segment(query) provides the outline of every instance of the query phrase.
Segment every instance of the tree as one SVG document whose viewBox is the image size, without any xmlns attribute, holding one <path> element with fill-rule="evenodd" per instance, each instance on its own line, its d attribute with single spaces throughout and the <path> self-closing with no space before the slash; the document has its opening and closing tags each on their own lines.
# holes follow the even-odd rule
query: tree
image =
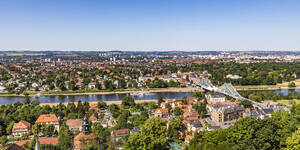
<svg viewBox="0 0 300 150">
<path fill-rule="evenodd" d="M 130 107 L 135 105 L 134 97 L 133 99 L 131 96 L 127 96 L 123 98 L 122 101 L 122 106 L 126 108 Z"/>
<path fill-rule="evenodd" d="M 110 90 L 111 92 L 114 88 L 113 84 L 111 80 L 104 80 L 104 84 L 105 88 Z"/>
<path fill-rule="evenodd" d="M 193 108 L 196 109 L 201 118 L 205 117 L 204 116 L 207 112 L 206 105 L 207 107 L 207 101 L 202 102 L 204 103 L 200 103 L 200 105 L 193 105 Z"/>
<path fill-rule="evenodd" d="M 3 135 L 4 136 L 1 136 L 0 140 L 2 147 L 5 147 L 8 142 L 8 141 L 7 137 Z"/>
<path fill-rule="evenodd" d="M 100 101 L 97 103 L 97 107 L 100 109 L 106 109 L 107 108 L 107 104 L 104 102 Z"/>
<path fill-rule="evenodd" d="M 161 103 L 164 102 L 163 97 L 160 95 L 158 99 L 158 105 L 160 106 Z"/>
<path fill-rule="evenodd" d="M 108 128 L 103 128 L 101 124 L 102 123 L 97 123 L 93 124 L 92 132 L 96 135 L 98 143 L 100 147 L 100 149 L 107 149 L 108 147 L 108 140 L 110 136 L 110 132 Z"/>
<path fill-rule="evenodd" d="M 169 114 L 171 114 L 172 108 L 172 107 L 168 102 L 165 106 L 168 110 Z"/>
<path fill-rule="evenodd" d="M 288 137 L 286 142 L 287 148 L 286 146 L 285 150 L 299 150 L 300 148 L 300 128 L 297 129 L 299 130 L 295 130 L 297 131 L 293 133 L 291 137 Z"/>
<path fill-rule="evenodd" d="M 55 89 L 55 85 L 52 83 L 50 83 L 49 88 L 50 90 L 54 90 Z"/>
<path fill-rule="evenodd" d="M 64 123 L 60 126 L 59 131 L 58 145 L 57 146 L 61 149 L 67 150 L 71 149 L 72 145 L 72 142 L 71 131 L 69 131 L 69 130 L 65 123 Z"/>
<path fill-rule="evenodd" d="M 167 146 L 166 129 L 166 122 L 163 120 L 159 118 L 154 117 L 147 120 L 144 125 L 142 125 L 140 130 L 130 135 L 125 145 L 124 146 L 125 149 L 130 150 L 135 150 L 140 149 L 151 150 L 158 149 L 163 150 L 167 150 Z"/>
<path fill-rule="evenodd" d="M 12 129 L 15 122 L 13 121 L 11 121 L 8 126 L 7 125 L 6 132 L 7 134 L 11 134 L 12 133 Z"/>
<path fill-rule="evenodd" d="M 124 110 L 119 116 L 117 120 L 118 124 L 115 126 L 115 130 L 116 129 L 131 128 L 131 124 L 128 123 L 128 118 L 130 114 L 131 113 L 127 110 Z"/>
<path fill-rule="evenodd" d="M 132 115 L 134 116 L 130 117 L 130 120 L 132 124 L 132 126 L 136 127 L 142 124 L 144 124 L 144 122 L 148 119 L 148 115 L 146 111 L 145 113 L 144 111 L 140 114 L 142 115 Z"/>
<path fill-rule="evenodd" d="M 126 87 L 126 82 L 124 78 L 122 78 L 119 80 L 119 84 L 120 88 L 125 89 Z"/>
<path fill-rule="evenodd" d="M 168 137 L 172 139 L 177 142 L 180 140 L 180 136 L 179 132 L 182 131 L 183 131 L 184 125 L 182 121 L 183 120 L 180 116 L 180 118 L 174 119 L 170 121 L 167 133 Z"/>
<path fill-rule="evenodd" d="M 112 112 L 112 116 L 115 118 L 119 118 L 118 117 L 120 114 L 120 110 L 119 106 L 115 104 L 111 104 L 110 106 L 109 104 L 109 110 L 111 114 Z"/>
<path fill-rule="evenodd" d="M 38 100 L 33 100 L 32 103 L 32 105 L 36 106 L 40 104 L 40 101 Z"/>
<path fill-rule="evenodd" d="M 30 98 L 28 95 L 25 95 L 24 99 L 23 104 L 30 104 L 31 103 Z"/>
<path fill-rule="evenodd" d="M 83 150 L 99 150 L 99 148 L 96 144 L 92 143 L 93 144 L 89 144 L 85 146 L 84 146 Z"/>
<path fill-rule="evenodd" d="M 96 87 L 99 91 L 100 90 L 102 89 L 102 85 L 98 82 L 96 82 Z"/>
<path fill-rule="evenodd" d="M 297 86 L 296 85 L 295 82 L 289 82 L 288 86 L 289 88 L 293 88 Z"/>
<path fill-rule="evenodd" d="M 244 108 L 252 108 L 253 107 L 252 102 L 251 102 L 248 100 L 243 100 L 243 102 L 242 100 L 240 104 L 244 106 Z"/>
<path fill-rule="evenodd" d="M 41 127 L 41 131 L 43 135 L 43 136 L 48 137 L 52 137 L 50 136 L 54 135 L 55 128 L 54 125 L 50 124 L 42 124 Z"/>
<path fill-rule="evenodd" d="M 35 135 L 39 135 L 39 134 L 41 131 L 41 125 L 36 123 L 36 125 L 35 123 L 32 127 L 32 130 Z"/>
<path fill-rule="evenodd" d="M 176 116 L 181 116 L 183 113 L 182 109 L 178 107 L 175 107 L 174 110 L 173 114 Z"/>
<path fill-rule="evenodd" d="M 58 86 L 61 91 L 63 91 L 67 90 L 66 85 L 65 87 L 65 83 L 61 82 L 63 83 L 58 84 L 60 85 Z"/>
<path fill-rule="evenodd" d="M 205 94 L 201 92 L 196 91 L 193 93 L 193 97 L 196 97 L 201 100 L 201 99 L 205 99 Z"/>
</svg>

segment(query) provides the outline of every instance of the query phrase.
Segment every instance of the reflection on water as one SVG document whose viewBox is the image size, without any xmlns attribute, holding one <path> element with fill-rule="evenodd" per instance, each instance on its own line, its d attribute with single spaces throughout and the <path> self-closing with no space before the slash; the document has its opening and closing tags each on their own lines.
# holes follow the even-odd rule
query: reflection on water
<svg viewBox="0 0 300 150">
<path fill-rule="evenodd" d="M 278 93 L 276 94 L 281 93 L 284 95 L 288 95 L 289 93 L 296 92 L 300 92 L 300 88 L 296 88 L 298 89 L 284 89 L 276 90 L 275 93 Z"/>
<path fill-rule="evenodd" d="M 115 101 L 120 100 L 125 97 L 131 95 L 129 94 L 106 94 L 102 95 L 96 94 L 98 95 L 62 95 L 52 96 L 54 95 L 48 96 L 32 97 L 29 99 L 34 100 L 38 100 L 42 103 L 48 103 L 67 102 L 74 102 L 79 100 L 84 101 Z M 190 97 L 192 97 L 193 93 L 194 92 L 159 92 L 149 95 L 137 96 L 133 96 L 135 100 L 149 100 L 158 99 L 159 96 L 163 96 L 163 98 L 168 99 L 179 99 L 185 96 Z M 0 97 L 0 104 L 12 104 L 15 102 L 20 101 L 22 102 L 24 98 L 23 97 L 15 96 L 3 96 L 5 97 Z"/>
</svg>

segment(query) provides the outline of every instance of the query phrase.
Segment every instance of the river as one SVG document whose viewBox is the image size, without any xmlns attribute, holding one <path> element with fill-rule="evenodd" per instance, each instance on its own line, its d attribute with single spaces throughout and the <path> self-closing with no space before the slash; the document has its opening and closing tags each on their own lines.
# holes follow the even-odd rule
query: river
<svg viewBox="0 0 300 150">
<path fill-rule="evenodd" d="M 97 101 L 101 100 L 102 101 L 117 101 L 127 96 L 130 96 L 130 94 L 106 94 L 100 95 L 102 94 L 98 94 L 94 95 L 61 95 L 45 96 L 41 96 L 37 97 L 33 96 L 29 99 L 32 101 L 34 100 L 38 100 L 42 103 L 50 103 L 69 102 L 75 102 L 79 100 L 84 101 Z M 191 97 L 193 96 L 193 92 L 153 92 L 153 93 L 141 95 L 142 96 L 131 96 L 136 100 L 153 100 L 157 99 L 161 96 L 166 99 L 177 99 L 181 98 L 185 96 L 187 97 Z M 17 96 L 0 96 L 0 104 L 12 104 L 18 101 L 22 102 L 24 98 L 25 97 Z"/>
<path fill-rule="evenodd" d="M 42 103 L 49 103 L 70 102 L 75 102 L 79 100 L 84 101 L 100 101 L 98 100 L 105 101 L 116 101 L 120 100 L 125 97 L 131 95 L 129 94 L 106 94 L 100 95 L 102 94 L 98 94 L 94 95 L 62 95 L 44 96 L 34 97 L 36 96 L 30 97 L 31 101 L 35 100 L 39 100 Z M 135 100 L 152 100 L 157 99 L 161 96 L 166 99 L 179 99 L 184 97 L 184 96 L 188 97 L 192 97 L 193 96 L 193 92 L 154 92 L 149 95 L 147 94 L 139 96 L 133 96 Z M 0 96 L 0 104 L 12 104 L 18 101 L 22 102 L 24 98 L 25 97 L 17 96 Z M 289 93 L 294 91 L 299 92 L 300 92 L 300 88 L 291 90 L 285 89 L 279 89 L 274 91 L 277 93 L 283 93 L 283 95 L 287 95 Z"/>
</svg>

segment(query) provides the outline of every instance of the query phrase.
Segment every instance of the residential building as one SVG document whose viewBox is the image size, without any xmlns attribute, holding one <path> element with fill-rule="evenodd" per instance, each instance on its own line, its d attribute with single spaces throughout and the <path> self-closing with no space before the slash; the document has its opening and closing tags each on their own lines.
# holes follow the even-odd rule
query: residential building
<svg viewBox="0 0 300 150">
<path fill-rule="evenodd" d="M 154 115 L 155 117 L 166 118 L 168 117 L 168 113 L 169 113 L 167 108 L 157 108 L 155 111 Z"/>
<path fill-rule="evenodd" d="M 82 120 L 80 119 L 69 119 L 71 120 L 67 120 L 66 123 L 66 125 L 70 128 L 68 129 L 74 132 L 79 131 L 81 132 L 82 130 Z"/>
<path fill-rule="evenodd" d="M 12 144 L 11 144 L 8 146 L 3 149 L 5 150 L 25 150 L 25 149 L 18 145 L 14 143 Z"/>
<path fill-rule="evenodd" d="M 82 126 L 83 132 L 81 132 L 76 136 L 74 137 L 73 144 L 73 149 L 76 150 L 83 150 L 84 146 L 92 143 L 96 143 L 97 141 L 96 142 L 96 137 L 94 133 L 90 133 L 90 126 L 87 119 L 88 118 L 84 118 L 84 120 Z"/>
<path fill-rule="evenodd" d="M 120 138 L 125 136 L 129 135 L 129 129 L 121 129 L 117 130 L 113 130 L 111 133 L 112 137 L 115 141 L 119 141 Z"/>
<path fill-rule="evenodd" d="M 22 120 L 20 122 L 16 123 L 14 123 L 12 131 L 13 136 L 16 137 L 21 137 L 26 134 L 29 134 L 27 135 L 31 134 L 32 130 L 31 128 L 31 124 L 29 122 Z"/>
<path fill-rule="evenodd" d="M 218 104 L 208 104 L 207 107 L 208 110 L 211 115 L 211 118 L 217 123 L 221 123 L 221 124 L 225 123 L 229 121 L 233 121 L 238 119 L 242 117 L 244 112 L 244 108 L 243 106 L 236 103 L 230 102 L 223 104 L 216 103 Z"/>
<path fill-rule="evenodd" d="M 41 124 L 51 124 L 56 128 L 54 129 L 58 131 L 59 129 L 59 121 L 56 115 L 54 114 L 43 114 L 41 115 L 40 115 L 38 119 L 37 118 L 36 123 Z"/>
<path fill-rule="evenodd" d="M 208 103 L 211 104 L 215 104 L 217 102 L 225 102 L 226 100 L 226 96 L 224 94 L 218 93 L 213 93 L 211 94 L 206 94 L 205 96 L 207 100 Z"/>
</svg>

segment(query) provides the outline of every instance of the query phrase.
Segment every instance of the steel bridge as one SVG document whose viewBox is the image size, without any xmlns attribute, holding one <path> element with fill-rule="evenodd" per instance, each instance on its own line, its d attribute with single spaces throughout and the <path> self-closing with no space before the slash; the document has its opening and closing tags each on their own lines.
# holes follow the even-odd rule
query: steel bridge
<svg viewBox="0 0 300 150">
<path fill-rule="evenodd" d="M 242 97 L 236 90 L 231 83 L 225 83 L 221 86 L 217 88 L 217 87 L 214 86 L 208 78 L 202 78 L 199 83 L 195 84 L 199 87 L 206 90 L 221 93 L 228 96 L 232 97 L 236 99 L 243 100 L 247 100 L 251 102 L 252 102 L 253 106 L 255 106 L 259 108 L 260 109 L 262 109 L 261 103 L 256 102 L 252 100 Z"/>
</svg>

